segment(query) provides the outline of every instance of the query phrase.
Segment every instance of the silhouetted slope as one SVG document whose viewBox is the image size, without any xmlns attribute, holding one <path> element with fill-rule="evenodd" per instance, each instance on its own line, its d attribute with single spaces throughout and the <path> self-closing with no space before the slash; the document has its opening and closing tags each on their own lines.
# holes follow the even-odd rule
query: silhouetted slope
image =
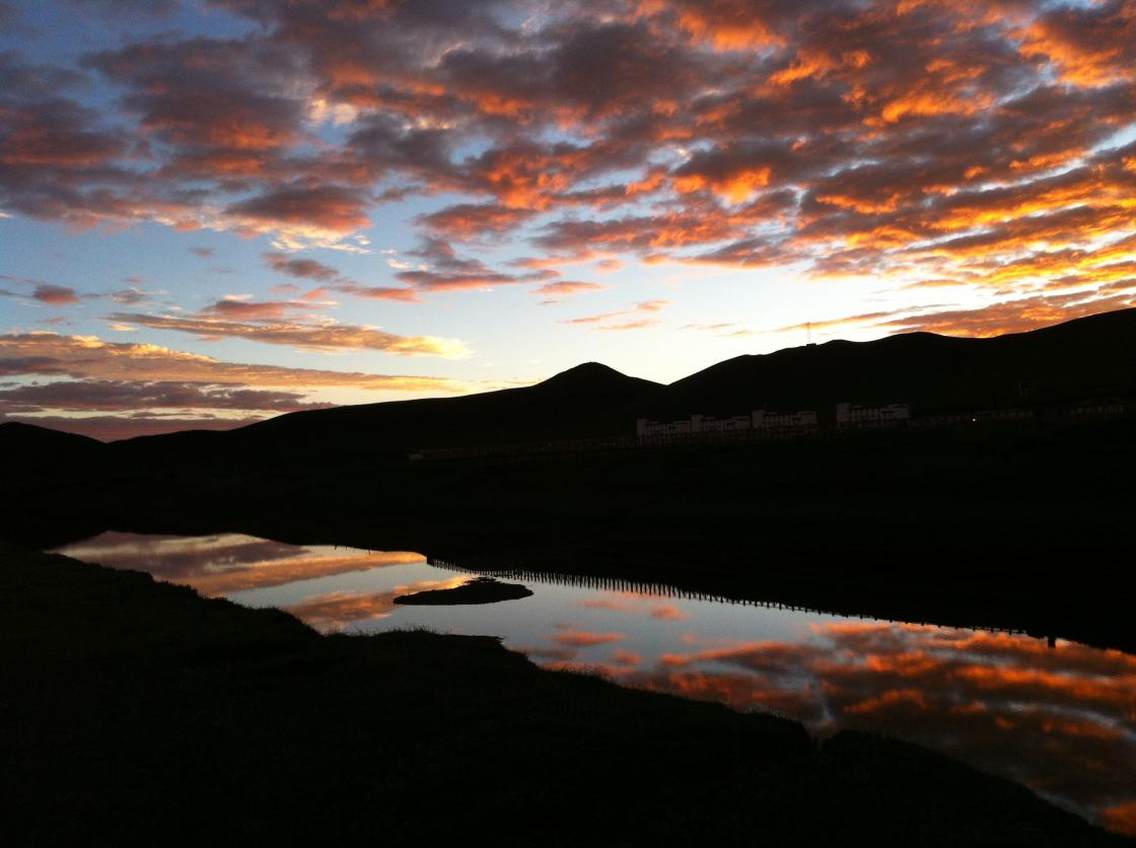
<svg viewBox="0 0 1136 848">
<path fill-rule="evenodd" d="M 671 384 L 645 411 L 658 415 L 688 415 L 692 413 L 743 413 L 752 408 L 813 408 L 830 417 L 834 404 L 844 401 L 863 403 L 909 402 L 916 413 L 1053 404 L 1115 395 L 1132 396 L 1136 390 L 1136 310 L 1125 310 L 1083 318 L 1041 330 L 986 339 L 953 338 L 926 333 L 903 334 L 865 343 L 842 341 L 783 350 L 767 355 L 747 355 L 728 360 Z"/>
<path fill-rule="evenodd" d="M 0 422 L 0 446 L 5 450 L 15 451 L 24 450 L 75 453 L 96 451 L 103 444 L 93 438 L 20 422 Z"/>
<path fill-rule="evenodd" d="M 19 422 L 0 422 L 0 457 L 6 470 L 60 467 L 65 468 L 85 466 L 101 457 L 105 448 L 104 444 L 92 438 Z"/>
<path fill-rule="evenodd" d="M 1136 394 L 1136 310 L 1126 310 L 1080 319 L 1045 329 L 987 339 L 952 338 L 926 333 L 903 334 L 867 343 L 840 341 L 730 359 L 666 386 L 625 375 L 597 363 L 582 364 L 533 386 L 456 397 L 390 402 L 290 413 L 229 432 L 191 431 L 111 443 L 116 461 L 154 463 L 265 457 L 299 462 L 305 457 L 399 454 L 415 449 L 459 447 L 632 435 L 636 416 L 744 413 L 753 408 L 814 408 L 829 420 L 836 403 L 910 402 L 915 414 L 1020 406 L 1033 407 Z M 79 452 L 90 440 L 58 433 L 58 442 L 20 430 L 50 432 L 24 425 L 5 424 L 13 435 L 1 440 L 33 455 Z"/>
<path fill-rule="evenodd" d="M 171 450 L 245 451 L 266 449 L 295 456 L 304 453 L 321 455 L 381 451 L 403 452 L 412 449 L 584 438 L 628 433 L 635 409 L 663 387 L 658 384 L 629 376 L 597 363 L 586 363 L 561 373 L 536 385 L 451 398 L 413 400 L 350 406 L 287 414 L 226 433 L 197 432 L 135 439 L 117 445 L 120 451 L 136 454 L 157 455 Z"/>
</svg>

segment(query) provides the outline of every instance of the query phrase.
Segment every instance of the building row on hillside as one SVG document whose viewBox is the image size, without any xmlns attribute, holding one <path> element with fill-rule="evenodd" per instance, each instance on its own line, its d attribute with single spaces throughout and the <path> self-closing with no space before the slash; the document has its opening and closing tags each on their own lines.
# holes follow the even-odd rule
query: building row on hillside
<svg viewBox="0 0 1136 848">
<path fill-rule="evenodd" d="M 748 432 L 808 434 L 818 429 L 818 417 L 815 410 L 773 411 L 755 410 L 749 415 L 733 416 L 720 418 L 696 413 L 687 419 L 667 421 L 639 418 L 636 423 L 636 431 L 639 439 L 663 439 L 701 434 L 724 434 Z"/>
<path fill-rule="evenodd" d="M 849 403 L 838 403 L 836 407 L 836 426 L 840 429 L 866 429 L 896 426 L 908 422 L 911 417 L 909 404 L 903 403 L 893 403 L 881 406 L 871 406 Z"/>
<path fill-rule="evenodd" d="M 408 454 L 411 461 L 470 457 L 503 456 L 542 453 L 575 453 L 588 451 L 629 449 L 690 441 L 740 441 L 750 439 L 808 437 L 818 432 L 818 415 L 814 410 L 774 411 L 761 409 L 747 415 L 719 417 L 698 414 L 671 422 L 637 418 L 637 437 L 615 436 L 509 444 L 486 444 L 458 447 L 421 449 Z M 908 404 L 892 404 L 876 407 L 840 403 L 836 409 L 836 429 L 851 433 L 865 430 L 902 428 L 922 431 L 926 430 L 998 426 L 1059 424 L 1070 419 L 1136 417 L 1136 406 L 1127 400 L 1104 398 L 1045 409 L 1011 408 L 985 409 L 911 417 Z"/>
<path fill-rule="evenodd" d="M 759 409 L 746 416 L 717 417 L 698 414 L 683 419 L 664 421 L 643 418 L 637 419 L 637 434 L 640 439 L 661 439 L 701 434 L 717 434 L 750 431 L 791 435 L 814 433 L 819 429 L 818 415 L 815 410 L 780 411 Z M 835 420 L 837 429 L 861 429 L 882 428 L 905 425 L 911 418 L 910 406 L 905 403 L 893 403 L 880 406 L 871 406 L 849 403 L 836 404 Z"/>
</svg>

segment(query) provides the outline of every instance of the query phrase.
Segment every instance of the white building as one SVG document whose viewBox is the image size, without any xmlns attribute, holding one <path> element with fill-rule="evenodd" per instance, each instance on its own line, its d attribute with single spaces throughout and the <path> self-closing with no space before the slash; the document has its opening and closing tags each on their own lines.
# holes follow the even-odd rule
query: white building
<svg viewBox="0 0 1136 848">
<path fill-rule="evenodd" d="M 814 433 L 818 428 L 818 416 L 814 410 L 800 410 L 788 412 L 771 412 L 763 409 L 754 411 L 749 415 L 719 417 L 695 414 L 686 419 L 667 421 L 639 418 L 636 422 L 636 432 L 640 440 L 653 440 L 700 434 L 736 434 L 758 431 L 764 436 L 772 433 L 787 434 Z"/>
<path fill-rule="evenodd" d="M 818 428 L 818 417 L 815 410 L 800 410 L 785 412 L 762 410 L 753 410 L 751 417 L 753 429 L 768 432 L 812 432 Z"/>
<path fill-rule="evenodd" d="M 849 403 L 839 403 L 836 407 L 836 422 L 838 428 L 876 428 L 893 426 L 910 420 L 910 409 L 908 404 L 902 403 L 894 403 L 882 406 L 866 406 Z"/>
<path fill-rule="evenodd" d="M 742 431 L 751 429 L 751 416 L 736 416 L 721 418 L 697 414 L 691 416 L 692 431 L 696 433 L 714 433 Z"/>
<path fill-rule="evenodd" d="M 663 438 L 691 434 L 692 430 L 692 420 L 686 419 L 667 422 L 640 418 L 637 421 L 637 434 L 640 439 L 647 438 Z"/>
</svg>

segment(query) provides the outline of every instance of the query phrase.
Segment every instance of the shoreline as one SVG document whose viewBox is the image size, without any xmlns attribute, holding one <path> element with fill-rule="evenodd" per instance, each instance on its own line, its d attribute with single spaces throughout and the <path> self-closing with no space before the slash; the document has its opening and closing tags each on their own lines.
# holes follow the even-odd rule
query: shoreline
<svg viewBox="0 0 1136 848">
<path fill-rule="evenodd" d="M 403 632 L 378 636 L 320 636 L 285 613 L 244 608 L 132 573 L 0 545 L 5 602 L 3 629 L 5 691 L 17 693 L 5 715 L 12 754 L 6 789 L 23 816 L 38 811 L 46 842 L 68 835 L 63 809 L 83 810 L 74 825 L 126 837 L 122 805 L 159 828 L 207 798 L 231 807 L 241 832 L 263 836 L 297 833 L 274 819 L 302 786 L 308 831 L 316 822 L 340 836 L 373 834 L 375 805 L 386 812 L 377 819 L 394 843 L 459 833 L 478 822 L 510 841 L 536 836 L 550 815 L 561 829 L 545 841 L 567 845 L 581 838 L 644 843 L 686 834 L 733 844 L 776 833 L 788 844 L 813 844 L 859 832 L 882 844 L 912 844 L 911 833 L 936 834 L 937 844 L 1128 845 L 1045 802 L 1024 788 L 906 743 L 849 731 L 816 741 L 797 722 L 634 690 L 576 674 L 541 670 L 491 639 Z M 438 785 L 460 789 L 445 817 L 426 815 Z"/>
</svg>

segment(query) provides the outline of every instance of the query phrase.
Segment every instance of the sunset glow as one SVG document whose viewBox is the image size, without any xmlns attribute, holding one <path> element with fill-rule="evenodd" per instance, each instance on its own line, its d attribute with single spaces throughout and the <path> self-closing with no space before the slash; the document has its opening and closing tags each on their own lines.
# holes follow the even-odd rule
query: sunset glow
<svg viewBox="0 0 1136 848">
<path fill-rule="evenodd" d="M 0 420 L 34 421 L 108 439 L 192 427 L 229 427 L 280 413 L 336 404 L 458 394 L 532 383 L 588 359 L 667 383 L 728 357 L 837 338 L 864 340 L 909 330 L 988 337 L 1136 304 L 1136 0 L 995 0 L 980 4 L 915 0 L 597 0 L 590 2 L 411 0 L 0 0 Z"/>
</svg>

